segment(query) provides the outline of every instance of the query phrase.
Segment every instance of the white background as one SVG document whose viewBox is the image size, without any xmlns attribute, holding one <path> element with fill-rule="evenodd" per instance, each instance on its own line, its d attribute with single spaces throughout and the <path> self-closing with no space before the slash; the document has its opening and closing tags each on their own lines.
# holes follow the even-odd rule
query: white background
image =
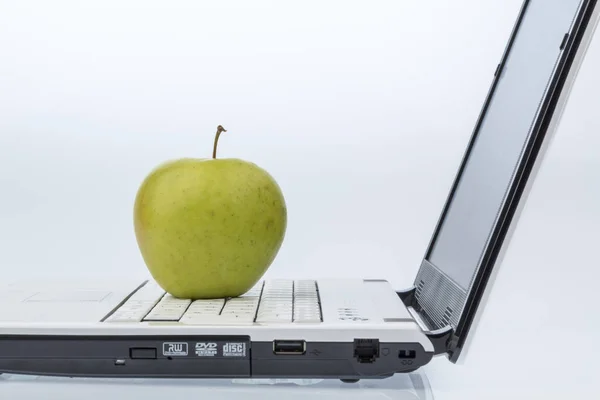
<svg viewBox="0 0 600 400">
<path fill-rule="evenodd" d="M 170 158 L 209 156 L 216 126 L 221 123 L 229 131 L 220 138 L 219 156 L 252 160 L 269 171 L 281 185 L 288 205 L 289 221 L 285 243 L 266 277 L 368 276 L 388 278 L 398 289 L 410 285 L 429 240 L 522 1 L 305 1 L 296 3 L 272 1 L 150 1 L 44 2 L 0 0 L 0 271 L 3 278 L 147 275 L 137 248 L 132 223 L 132 205 L 139 183 L 152 168 Z M 600 370 L 593 362 L 600 334 L 597 291 L 600 212 L 600 123 L 597 117 L 600 97 L 600 39 L 593 40 L 557 134 L 520 221 L 467 366 L 455 368 L 441 360 L 430 367 L 432 383 L 441 390 L 470 382 L 487 390 L 489 384 L 536 389 L 552 384 L 552 390 L 588 390 Z"/>
</svg>

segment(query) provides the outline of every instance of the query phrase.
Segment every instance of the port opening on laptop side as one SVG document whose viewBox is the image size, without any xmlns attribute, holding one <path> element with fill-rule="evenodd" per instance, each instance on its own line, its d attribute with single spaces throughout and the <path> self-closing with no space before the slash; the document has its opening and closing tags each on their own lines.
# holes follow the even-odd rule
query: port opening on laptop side
<svg viewBox="0 0 600 400">
<path fill-rule="evenodd" d="M 466 151 L 412 287 L 398 294 L 425 326 L 439 354 L 445 354 L 455 364 L 468 345 L 467 338 L 472 335 L 483 309 L 499 264 L 546 149 L 558 125 L 572 85 L 597 24 L 599 7 L 596 0 L 570 0 L 562 2 L 525 1 L 499 65 Z"/>
</svg>

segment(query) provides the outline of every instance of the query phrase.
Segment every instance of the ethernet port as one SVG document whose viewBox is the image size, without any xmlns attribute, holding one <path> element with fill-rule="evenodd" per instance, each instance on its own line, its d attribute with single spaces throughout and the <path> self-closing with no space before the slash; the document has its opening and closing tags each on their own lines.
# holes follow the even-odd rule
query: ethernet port
<svg viewBox="0 0 600 400">
<path fill-rule="evenodd" d="M 354 339 L 354 357 L 361 363 L 373 363 L 379 356 L 379 339 Z"/>
</svg>

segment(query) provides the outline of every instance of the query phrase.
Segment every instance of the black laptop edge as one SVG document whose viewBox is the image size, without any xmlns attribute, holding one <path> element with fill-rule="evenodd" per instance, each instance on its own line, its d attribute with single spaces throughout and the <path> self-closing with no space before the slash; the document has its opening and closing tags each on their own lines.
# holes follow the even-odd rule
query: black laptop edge
<svg viewBox="0 0 600 400">
<path fill-rule="evenodd" d="M 436 355 L 446 354 L 451 362 L 456 363 L 464 349 L 469 333 L 473 330 L 475 317 L 483 307 L 482 302 L 491 283 L 490 278 L 508 243 L 511 229 L 516 224 L 518 212 L 523 205 L 532 176 L 535 172 L 541 157 L 540 149 L 547 145 L 549 129 L 556 118 L 560 118 L 560 96 L 567 95 L 563 90 L 571 74 L 576 73 L 572 69 L 583 41 L 593 30 L 588 27 L 597 9 L 597 0 L 582 0 L 570 31 L 566 32 L 562 43 L 557 43 L 557 47 L 563 50 L 558 61 L 528 140 L 521 161 L 517 166 L 515 176 L 508 189 L 506 200 L 503 204 L 480 263 L 477 269 L 470 290 L 464 292 L 464 307 L 454 311 L 461 314 L 457 323 L 452 323 L 446 307 L 426 310 L 422 305 L 419 293 L 427 293 L 427 285 L 445 283 L 447 288 L 457 287 L 448 276 L 429 262 L 430 255 L 464 169 L 488 108 L 528 7 L 531 1 L 525 0 L 522 6 L 501 60 L 494 74 L 494 78 L 452 186 L 412 287 L 398 293 L 408 307 L 413 308 L 420 318 L 427 326 L 430 337 L 436 348 Z M 436 294 L 445 298 L 445 303 L 449 303 L 456 294 L 447 292 Z M 440 319 L 446 323 L 440 324 Z"/>
</svg>

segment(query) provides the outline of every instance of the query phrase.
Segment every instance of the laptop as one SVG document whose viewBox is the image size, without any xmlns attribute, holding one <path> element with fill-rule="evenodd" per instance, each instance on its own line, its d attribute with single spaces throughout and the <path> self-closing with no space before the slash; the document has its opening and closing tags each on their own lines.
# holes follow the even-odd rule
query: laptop
<svg viewBox="0 0 600 400">
<path fill-rule="evenodd" d="M 595 0 L 526 0 L 522 6 L 498 67 L 489 69 L 492 82 L 465 153 L 413 282 L 397 289 L 384 279 L 264 279 L 241 297 L 195 301 L 173 297 L 151 280 L 99 282 L 16 282 L 3 284 L 0 290 L 0 373 L 94 377 L 195 378 L 331 378 L 351 382 L 361 379 L 384 378 L 417 370 L 436 357 L 446 357 L 451 364 L 463 361 L 513 229 L 543 155 L 557 127 L 572 86 L 596 26 L 600 8 Z"/>
</svg>

